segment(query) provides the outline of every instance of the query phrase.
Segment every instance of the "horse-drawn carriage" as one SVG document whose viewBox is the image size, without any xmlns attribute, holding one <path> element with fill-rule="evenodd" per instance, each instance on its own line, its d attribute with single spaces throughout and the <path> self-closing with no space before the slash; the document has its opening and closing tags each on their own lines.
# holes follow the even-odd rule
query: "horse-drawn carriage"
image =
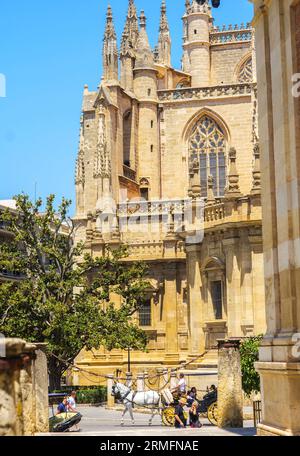
<svg viewBox="0 0 300 456">
<path fill-rule="evenodd" d="M 218 420 L 217 411 L 217 389 L 213 389 L 208 391 L 205 395 L 202 400 L 197 400 L 198 404 L 199 404 L 198 409 L 199 414 L 206 415 L 208 419 L 212 425 L 217 426 L 217 418 Z M 175 423 L 175 407 L 178 403 L 179 397 L 174 396 L 169 390 L 162 390 L 162 400 L 163 406 L 161 414 L 163 424 L 166 426 L 174 427 Z"/>
<path fill-rule="evenodd" d="M 174 397 L 169 389 L 165 389 L 160 393 L 153 391 L 136 392 L 125 385 L 121 383 L 116 383 L 112 388 L 112 395 L 124 405 L 124 411 L 122 417 L 122 426 L 124 423 L 124 417 L 127 412 L 130 414 L 133 425 L 134 423 L 133 408 L 138 407 L 150 410 L 152 414 L 149 421 L 150 426 L 155 415 L 160 414 L 164 425 L 170 427 L 175 425 L 175 409 L 179 398 Z M 217 426 L 217 389 L 214 388 L 209 390 L 202 400 L 198 401 L 199 405 L 198 412 L 203 415 L 205 414 L 212 425 Z"/>
</svg>

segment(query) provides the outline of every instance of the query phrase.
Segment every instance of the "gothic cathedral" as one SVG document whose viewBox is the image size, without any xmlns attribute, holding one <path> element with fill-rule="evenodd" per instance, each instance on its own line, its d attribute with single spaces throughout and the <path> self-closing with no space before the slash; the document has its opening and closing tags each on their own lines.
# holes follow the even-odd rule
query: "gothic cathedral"
<svg viewBox="0 0 300 456">
<path fill-rule="evenodd" d="M 149 45 L 144 11 L 138 16 L 134 0 L 130 0 L 120 49 L 118 49 L 112 11 L 108 6 L 103 47 L 103 76 L 97 92 L 84 87 L 79 150 L 76 168 L 76 207 L 77 241 L 84 241 L 87 251 L 96 256 L 101 255 L 106 245 L 115 248 L 122 244 L 128 245 L 129 253 L 126 262 L 144 260 L 149 266 L 149 282 L 148 299 L 134 318 L 149 336 L 148 353 L 136 352 L 131 353 L 132 369 L 135 373 L 177 366 L 190 360 L 190 369 L 198 370 L 216 367 L 217 360 L 216 351 L 217 339 L 263 334 L 266 328 L 262 235 L 261 189 L 254 31 L 250 25 L 215 27 L 210 1 L 185 0 L 182 68 L 174 69 L 171 63 L 171 39 L 165 0 L 162 1 L 158 43 L 154 50 Z M 109 374 L 127 370 L 127 353 L 116 350 L 112 352 L 101 351 L 82 352 L 77 359 L 77 365 L 98 373 Z M 195 235 L 194 225 L 183 220 L 188 206 L 193 214 L 199 205 L 202 221 L 201 235 Z M 93 381 L 73 372 L 73 383 L 88 384 Z"/>
</svg>

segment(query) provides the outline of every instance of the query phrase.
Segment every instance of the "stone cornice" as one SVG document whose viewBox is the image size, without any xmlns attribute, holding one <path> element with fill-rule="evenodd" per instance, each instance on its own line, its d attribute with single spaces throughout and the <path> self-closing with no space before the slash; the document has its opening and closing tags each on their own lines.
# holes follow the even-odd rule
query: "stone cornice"
<svg viewBox="0 0 300 456">
<path fill-rule="evenodd" d="M 241 84 L 234 84 L 213 86 L 209 87 L 191 88 L 186 88 L 167 90 L 158 90 L 158 98 L 160 103 L 171 102 L 180 102 L 188 100 L 203 100 L 221 98 L 240 97 L 251 96 L 252 91 L 256 84 L 250 83 L 245 83 Z"/>
</svg>

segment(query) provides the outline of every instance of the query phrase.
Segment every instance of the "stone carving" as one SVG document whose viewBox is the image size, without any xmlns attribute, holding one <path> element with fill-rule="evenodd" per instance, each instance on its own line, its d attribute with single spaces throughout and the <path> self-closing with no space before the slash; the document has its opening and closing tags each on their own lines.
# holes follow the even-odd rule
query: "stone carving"
<svg viewBox="0 0 300 456">
<path fill-rule="evenodd" d="M 238 81 L 241 83 L 251 83 L 253 80 L 253 68 L 252 57 L 249 57 L 246 62 L 242 65 L 239 71 L 238 77 Z"/>
<path fill-rule="evenodd" d="M 236 165 L 237 153 L 236 148 L 232 147 L 229 152 L 229 157 L 230 165 L 228 179 L 228 185 L 225 193 L 226 197 L 235 198 L 241 196 L 241 194 L 239 186 L 239 176 L 238 174 Z"/>
<path fill-rule="evenodd" d="M 240 96 L 250 96 L 252 92 L 252 84 L 248 83 L 242 84 L 234 84 L 218 86 L 195 88 L 184 88 L 172 90 L 158 90 L 158 97 L 160 102 L 166 102 L 192 100 L 194 99 L 199 100 L 211 98 L 227 97 Z"/>
<path fill-rule="evenodd" d="M 106 122 L 104 108 L 101 104 L 98 111 L 99 118 L 98 129 L 98 140 L 97 147 L 95 155 L 94 168 L 94 177 L 97 178 L 101 177 L 105 177 L 109 178 L 111 175 L 111 164 L 109 151 L 107 142 L 106 131 Z"/>
<path fill-rule="evenodd" d="M 83 127 L 83 123 L 81 119 L 80 137 L 79 146 L 79 151 L 76 163 L 76 172 L 75 181 L 76 185 L 84 184 L 85 182 L 85 172 L 84 155 L 85 157 L 84 148 L 84 142 Z"/>
<path fill-rule="evenodd" d="M 214 179 L 212 175 L 209 175 L 208 178 L 208 192 L 207 203 L 208 205 L 212 205 L 215 203 L 214 188 Z"/>
<path fill-rule="evenodd" d="M 261 179 L 260 158 L 260 147 L 258 143 L 256 143 L 254 147 L 254 159 L 253 180 L 253 184 L 251 192 L 252 195 L 257 195 L 261 194 Z"/>
</svg>

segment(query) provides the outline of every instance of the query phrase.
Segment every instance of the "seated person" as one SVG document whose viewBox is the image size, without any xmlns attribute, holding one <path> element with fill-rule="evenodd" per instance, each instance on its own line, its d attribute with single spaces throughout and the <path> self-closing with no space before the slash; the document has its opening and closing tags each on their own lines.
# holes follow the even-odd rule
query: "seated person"
<svg viewBox="0 0 300 456">
<path fill-rule="evenodd" d="M 179 396 L 180 397 L 184 396 L 186 394 L 187 386 L 185 378 L 185 375 L 182 373 L 181 372 L 179 379 L 177 387 L 172 390 L 172 393 L 175 394 L 177 393 Z"/>
<path fill-rule="evenodd" d="M 68 411 L 68 398 L 66 397 L 64 397 L 63 401 L 58 406 L 57 411 L 57 415 L 64 414 L 62 413 L 67 413 Z"/>
<path fill-rule="evenodd" d="M 191 407 L 194 401 L 197 401 L 197 390 L 194 386 L 187 394 L 188 406 Z"/>
<path fill-rule="evenodd" d="M 73 390 L 68 398 L 68 410 L 72 413 L 78 413 L 78 411 L 76 409 L 76 392 L 74 391 Z"/>
</svg>

